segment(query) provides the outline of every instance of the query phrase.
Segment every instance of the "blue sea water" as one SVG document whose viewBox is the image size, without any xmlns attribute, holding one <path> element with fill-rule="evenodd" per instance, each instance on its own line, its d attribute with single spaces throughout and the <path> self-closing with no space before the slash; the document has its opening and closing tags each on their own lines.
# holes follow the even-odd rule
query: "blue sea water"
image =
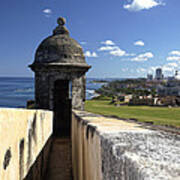
<svg viewBox="0 0 180 180">
<path fill-rule="evenodd" d="M 34 98 L 34 79 L 32 78 L 25 78 L 7 77 L 0 77 L 0 107 L 25 107 L 26 105 L 27 100 L 33 100 Z M 95 78 L 87 78 L 86 91 L 86 99 L 91 99 L 94 95 L 95 97 L 95 90 L 101 87 L 102 85 L 102 83 L 92 83 L 92 80 L 99 80 Z"/>
</svg>

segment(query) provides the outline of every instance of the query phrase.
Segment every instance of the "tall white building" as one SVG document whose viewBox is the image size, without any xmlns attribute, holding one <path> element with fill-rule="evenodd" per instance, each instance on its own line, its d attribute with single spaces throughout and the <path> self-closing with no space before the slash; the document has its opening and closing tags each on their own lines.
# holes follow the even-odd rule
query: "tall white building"
<svg viewBox="0 0 180 180">
<path fill-rule="evenodd" d="M 175 74 L 175 78 L 176 80 L 180 80 L 180 74 L 178 74 L 178 70 L 176 70 Z"/>
</svg>

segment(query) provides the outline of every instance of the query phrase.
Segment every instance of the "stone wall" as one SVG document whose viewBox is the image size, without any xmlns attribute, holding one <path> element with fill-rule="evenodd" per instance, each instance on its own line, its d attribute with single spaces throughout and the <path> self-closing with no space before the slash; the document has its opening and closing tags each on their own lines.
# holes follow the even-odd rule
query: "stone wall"
<svg viewBox="0 0 180 180">
<path fill-rule="evenodd" d="M 180 180 L 180 155 L 179 151 L 180 145 L 180 137 L 179 135 L 157 130 L 153 130 L 149 127 L 145 127 L 141 124 L 137 124 L 112 118 L 106 118 L 102 116 L 80 111 L 74 111 L 72 121 L 72 151 L 73 173 L 75 180 L 148 180 Z"/>
<path fill-rule="evenodd" d="M 102 165 L 101 150 L 101 142 L 99 136 L 98 136 L 96 131 L 93 126 L 89 126 L 89 124 L 81 118 L 80 113 L 76 116 L 73 112 L 72 123 L 72 158 L 73 176 L 74 180 L 98 180 L 102 179 L 102 173 L 101 169 Z"/>
<path fill-rule="evenodd" d="M 37 179 L 35 180 L 41 179 L 45 171 L 51 142 L 50 138 L 52 133 L 52 112 L 48 111 L 36 110 L 14 109 L 0 109 L 0 155 L 1 153 L 0 160 L 0 179 L 5 180 L 20 180 L 25 178 L 28 179 Z"/>
<path fill-rule="evenodd" d="M 74 109 L 83 110 L 84 108 L 86 79 L 84 73 L 85 73 L 81 68 L 75 67 L 74 68 L 70 67 L 60 67 L 57 66 L 53 67 L 39 67 L 35 74 L 35 93 L 36 107 L 42 109 L 48 109 L 53 110 L 54 106 L 54 85 L 57 80 L 67 80 L 72 83 L 72 93 L 71 91 L 72 99 L 72 106 Z"/>
<path fill-rule="evenodd" d="M 150 127 L 144 127 L 143 125 L 116 119 L 114 118 L 106 118 L 102 116 L 82 111 L 77 111 L 73 110 L 72 119 L 72 157 L 73 179 L 76 180 L 150 180 L 180 180 L 180 155 L 179 151 L 180 143 L 180 136 L 172 133 L 150 129 Z M 49 163 L 48 159 L 51 145 L 52 125 L 52 112 L 48 111 L 36 110 L 12 109 L 0 109 L 0 151 L 1 155 L 0 160 L 0 179 L 5 180 L 40 180 L 46 178 L 47 166 Z"/>
</svg>

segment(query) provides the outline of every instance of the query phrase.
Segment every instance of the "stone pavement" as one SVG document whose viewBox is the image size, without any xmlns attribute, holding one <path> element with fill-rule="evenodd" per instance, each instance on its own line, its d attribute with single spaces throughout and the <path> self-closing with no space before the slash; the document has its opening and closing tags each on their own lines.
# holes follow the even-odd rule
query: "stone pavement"
<svg viewBox="0 0 180 180">
<path fill-rule="evenodd" d="M 47 174 L 45 180 L 72 180 L 72 171 L 71 152 L 71 140 L 68 138 L 54 138 L 52 144 L 52 148 L 50 153 L 49 162 L 47 170 Z"/>
</svg>

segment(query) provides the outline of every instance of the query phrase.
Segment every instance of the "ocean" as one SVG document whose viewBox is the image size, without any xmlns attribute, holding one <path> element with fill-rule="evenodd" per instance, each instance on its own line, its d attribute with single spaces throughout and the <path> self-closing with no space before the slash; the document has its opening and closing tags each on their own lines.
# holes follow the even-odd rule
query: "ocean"
<svg viewBox="0 0 180 180">
<path fill-rule="evenodd" d="M 34 78 L 28 78 L 4 77 L 0 77 L 0 107 L 5 107 L 16 108 L 25 107 L 28 100 L 34 100 Z M 92 81 L 96 80 L 100 80 L 96 78 L 87 78 L 86 91 L 86 99 L 90 99 L 96 95 L 95 92 L 96 89 L 100 88 L 103 84 L 104 83 L 93 83 Z M 109 79 L 105 79 L 109 81 L 111 80 Z"/>
</svg>

